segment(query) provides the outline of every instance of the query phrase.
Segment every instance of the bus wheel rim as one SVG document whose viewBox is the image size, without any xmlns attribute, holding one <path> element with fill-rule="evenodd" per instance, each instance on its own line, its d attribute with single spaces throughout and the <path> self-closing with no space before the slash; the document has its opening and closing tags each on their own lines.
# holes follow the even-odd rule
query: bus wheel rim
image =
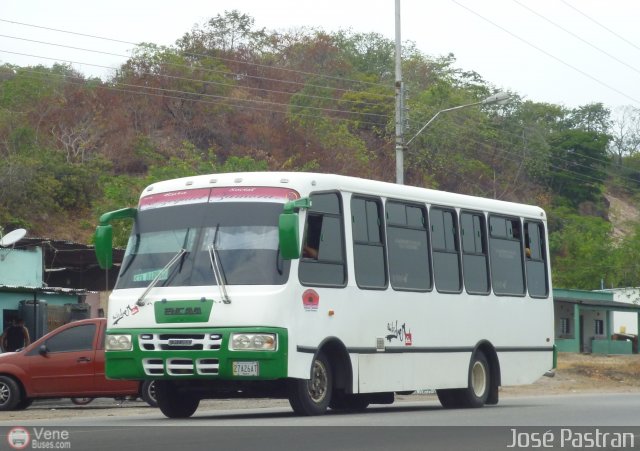
<svg viewBox="0 0 640 451">
<path fill-rule="evenodd" d="M 471 385 L 475 396 L 480 397 L 484 394 L 486 390 L 487 381 L 486 368 L 481 362 L 477 361 L 473 365 L 471 375 Z"/>
<path fill-rule="evenodd" d="M 316 360 L 313 365 L 311 377 L 309 384 L 309 393 L 312 400 L 316 403 L 321 403 L 326 397 L 328 389 L 328 374 L 327 369 L 322 361 Z"/>
</svg>

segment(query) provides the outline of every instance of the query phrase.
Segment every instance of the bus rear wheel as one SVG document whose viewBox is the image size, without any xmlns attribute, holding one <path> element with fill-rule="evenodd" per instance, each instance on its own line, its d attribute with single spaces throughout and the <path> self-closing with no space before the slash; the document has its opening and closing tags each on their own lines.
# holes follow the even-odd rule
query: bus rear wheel
<svg viewBox="0 0 640 451">
<path fill-rule="evenodd" d="M 472 357 L 469 368 L 468 380 L 468 384 L 467 388 L 461 389 L 450 389 L 436 390 L 438 398 L 444 408 L 475 408 L 482 407 L 487 401 L 491 387 L 490 374 L 490 368 L 487 360 L 483 352 L 477 351 Z"/>
<path fill-rule="evenodd" d="M 327 358 L 322 352 L 315 356 L 313 361 L 309 380 L 303 379 L 291 379 L 289 382 L 289 402 L 295 413 L 299 415 L 310 416 L 321 415 L 325 413 L 330 401 L 333 388 L 333 377 L 331 367 Z"/>
<path fill-rule="evenodd" d="M 491 385 L 490 382 L 490 367 L 484 353 L 478 351 L 473 356 L 470 364 L 468 385 L 467 389 L 462 391 L 461 394 L 464 407 L 476 408 L 481 407 L 485 404 L 489 395 Z"/>
<path fill-rule="evenodd" d="M 169 418 L 186 418 L 191 417 L 198 407 L 201 399 L 190 393 L 184 393 L 179 390 L 175 383 L 171 381 L 154 381 L 156 401 L 162 413 Z"/>
</svg>

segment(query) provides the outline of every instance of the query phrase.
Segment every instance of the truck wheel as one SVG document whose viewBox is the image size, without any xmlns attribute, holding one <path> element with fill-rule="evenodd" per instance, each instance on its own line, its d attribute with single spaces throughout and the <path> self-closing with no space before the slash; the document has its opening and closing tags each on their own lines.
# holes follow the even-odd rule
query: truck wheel
<svg viewBox="0 0 640 451">
<path fill-rule="evenodd" d="M 152 407 L 158 407 L 156 396 L 156 386 L 155 388 L 156 381 L 152 380 L 151 381 L 147 380 L 142 383 L 140 391 L 140 397 L 148 404 Z"/>
<path fill-rule="evenodd" d="M 15 380 L 7 376 L 0 376 L 0 411 L 7 411 L 14 410 L 21 400 L 20 396 L 21 396 L 20 388 Z"/>
<path fill-rule="evenodd" d="M 155 389 L 157 405 L 165 416 L 169 418 L 187 418 L 193 415 L 199 406 L 200 398 L 190 393 L 179 392 L 177 385 L 172 381 L 155 381 Z"/>
<path fill-rule="evenodd" d="M 313 361 L 309 380 L 303 379 L 291 379 L 289 382 L 289 401 L 291 406 L 296 414 L 307 416 L 321 415 L 325 413 L 330 401 L 333 388 L 333 382 L 332 371 L 327 358 L 322 352 L 316 355 Z"/>
</svg>

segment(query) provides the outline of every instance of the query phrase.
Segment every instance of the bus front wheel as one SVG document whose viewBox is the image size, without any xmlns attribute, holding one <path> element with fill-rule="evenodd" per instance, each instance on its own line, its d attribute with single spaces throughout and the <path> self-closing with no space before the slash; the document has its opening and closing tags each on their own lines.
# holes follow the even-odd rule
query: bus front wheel
<svg viewBox="0 0 640 451">
<path fill-rule="evenodd" d="M 333 388 L 333 379 L 331 367 L 329 361 L 323 353 L 320 353 L 315 356 L 313 361 L 309 380 L 303 379 L 291 379 L 289 382 L 289 402 L 295 413 L 299 415 L 310 416 L 321 415 L 325 413 L 331 399 L 331 395 Z"/>
<path fill-rule="evenodd" d="M 177 385 L 171 381 L 154 381 L 155 393 L 157 405 L 163 414 L 169 418 L 187 418 L 192 416 L 198 408 L 200 401 L 198 397 L 192 394 L 179 392 Z"/>
</svg>

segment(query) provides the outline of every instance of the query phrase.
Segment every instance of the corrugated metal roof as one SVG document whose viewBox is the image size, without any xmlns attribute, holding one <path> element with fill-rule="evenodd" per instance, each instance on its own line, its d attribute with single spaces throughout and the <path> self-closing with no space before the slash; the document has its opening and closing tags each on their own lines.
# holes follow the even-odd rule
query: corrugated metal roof
<svg viewBox="0 0 640 451">
<path fill-rule="evenodd" d="M 577 304 L 588 307 L 592 307 L 614 311 L 619 311 L 640 312 L 640 305 L 637 305 L 626 303 L 610 301 L 605 301 L 572 299 L 562 299 L 554 298 L 554 301 L 559 302 L 566 302 L 572 304 Z"/>
<path fill-rule="evenodd" d="M 572 302 L 573 301 L 597 301 L 606 303 L 613 302 L 613 293 L 608 292 L 570 289 L 553 288 L 553 296 L 554 300 L 560 300 Z"/>
</svg>

